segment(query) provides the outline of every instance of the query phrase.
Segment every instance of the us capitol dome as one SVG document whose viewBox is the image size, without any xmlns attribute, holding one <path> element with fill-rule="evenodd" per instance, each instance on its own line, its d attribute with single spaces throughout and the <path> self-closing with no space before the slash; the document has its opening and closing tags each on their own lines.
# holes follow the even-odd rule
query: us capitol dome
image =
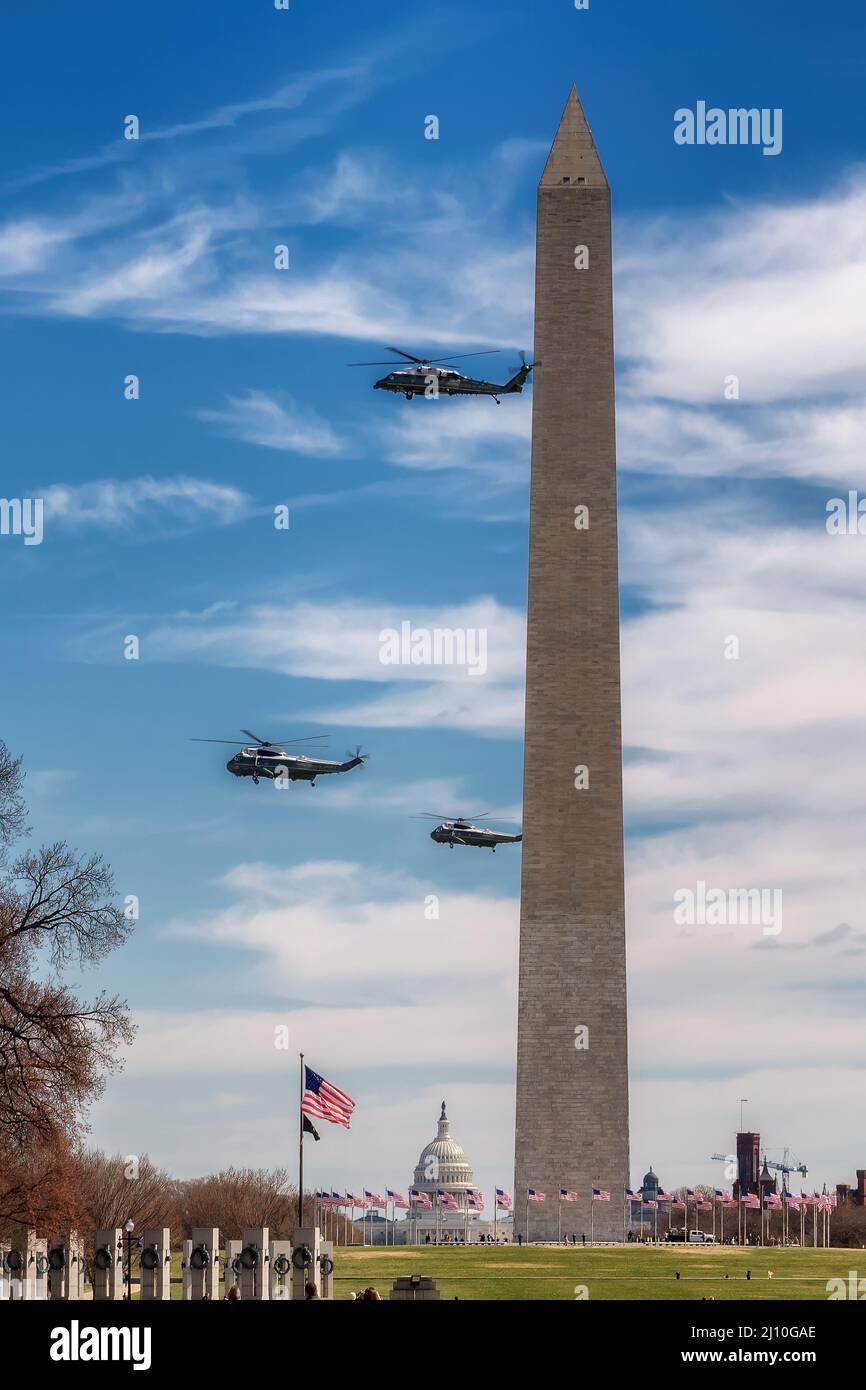
<svg viewBox="0 0 866 1390">
<path fill-rule="evenodd" d="M 443 1100 L 435 1139 L 428 1143 L 422 1151 L 414 1171 L 413 1188 L 429 1194 L 433 1207 L 432 1211 L 413 1207 L 412 1217 L 416 1224 L 416 1239 L 424 1240 L 427 1233 L 463 1233 L 468 1219 L 472 1224 L 478 1213 L 467 1211 L 466 1192 L 474 1186 L 472 1167 L 463 1148 L 452 1135 L 444 1101 Z M 452 1194 L 459 1211 L 450 1211 L 442 1207 L 436 1215 L 436 1195 L 438 1189 Z"/>
</svg>

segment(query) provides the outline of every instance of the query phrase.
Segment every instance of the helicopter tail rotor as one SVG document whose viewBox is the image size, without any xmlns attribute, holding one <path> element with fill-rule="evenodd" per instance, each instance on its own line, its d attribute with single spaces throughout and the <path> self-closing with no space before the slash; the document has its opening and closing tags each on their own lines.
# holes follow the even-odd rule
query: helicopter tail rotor
<svg viewBox="0 0 866 1390">
<path fill-rule="evenodd" d="M 370 755 L 362 750 L 359 744 L 354 750 L 346 750 L 345 757 L 346 763 L 352 767 L 365 764 L 368 760 Z"/>
</svg>

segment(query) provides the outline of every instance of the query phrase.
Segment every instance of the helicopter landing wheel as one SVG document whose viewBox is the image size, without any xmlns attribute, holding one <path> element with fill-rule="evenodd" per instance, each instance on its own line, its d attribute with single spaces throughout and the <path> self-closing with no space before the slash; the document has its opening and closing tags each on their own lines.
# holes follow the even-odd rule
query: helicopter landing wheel
<svg viewBox="0 0 866 1390">
<path fill-rule="evenodd" d="M 315 788 L 315 780 L 313 779 L 312 778 L 310 782 L 311 788 Z"/>
<path fill-rule="evenodd" d="M 257 777 L 253 777 L 253 779 L 254 785 L 258 785 L 260 779 L 256 776 Z"/>
<path fill-rule="evenodd" d="M 410 401 L 413 399 L 413 392 L 406 392 L 405 394 L 405 398 Z"/>
</svg>

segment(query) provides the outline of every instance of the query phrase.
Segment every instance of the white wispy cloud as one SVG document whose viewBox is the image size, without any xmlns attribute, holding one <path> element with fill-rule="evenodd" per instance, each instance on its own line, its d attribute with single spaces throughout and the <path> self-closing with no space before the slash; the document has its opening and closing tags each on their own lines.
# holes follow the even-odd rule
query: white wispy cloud
<svg viewBox="0 0 866 1390">
<path fill-rule="evenodd" d="M 687 218 L 664 217 L 651 222 L 625 223 L 620 233 L 624 248 L 617 265 L 618 348 L 629 362 L 628 385 L 643 397 L 723 405 L 725 378 L 732 373 L 740 378 L 742 399 L 748 402 L 798 401 L 806 394 L 861 391 L 866 358 L 866 172 L 856 169 L 841 187 L 782 203 L 738 204 Z"/>
<path fill-rule="evenodd" d="M 311 456 L 336 455 L 344 449 L 343 441 L 329 423 L 309 407 L 303 409 L 288 394 L 278 398 L 251 388 L 244 396 L 229 397 L 224 409 L 201 409 L 197 413 L 199 419 L 216 425 L 229 434 L 241 440 L 268 448 Z"/>
<path fill-rule="evenodd" d="M 48 523 L 71 527 L 128 528 L 139 523 L 162 524 L 166 522 L 184 528 L 196 523 L 225 524 L 243 519 L 252 512 L 252 499 L 233 485 L 215 483 L 183 476 L 164 478 L 144 476 L 130 479 L 107 479 L 81 484 L 54 484 L 40 490 Z"/>
</svg>

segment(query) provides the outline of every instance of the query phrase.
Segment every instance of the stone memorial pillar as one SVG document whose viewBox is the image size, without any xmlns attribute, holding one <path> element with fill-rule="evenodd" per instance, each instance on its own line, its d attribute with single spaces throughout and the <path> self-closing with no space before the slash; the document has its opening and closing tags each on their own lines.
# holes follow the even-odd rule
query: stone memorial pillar
<svg viewBox="0 0 866 1390">
<path fill-rule="evenodd" d="M 191 1301 L 214 1300 L 219 1299 L 219 1228 L 207 1228 L 195 1227 L 192 1231 L 192 1248 L 189 1261 L 190 1269 Z"/>
<path fill-rule="evenodd" d="M 140 1283 L 140 1296 L 142 1300 L 169 1301 L 171 1296 L 171 1244 L 169 1228 L 148 1228 L 143 1231 L 140 1259 L 141 1276 Z"/>
<path fill-rule="evenodd" d="M 92 1285 L 94 1301 L 101 1300 L 121 1300 L 123 1296 L 123 1258 L 124 1254 L 123 1235 L 121 1228 L 97 1230 L 92 1261 Z"/>
<path fill-rule="evenodd" d="M 243 1228 L 242 1233 L 242 1249 L 240 1257 L 241 1266 L 240 1277 L 241 1297 L 242 1301 L 267 1301 L 269 1293 L 269 1228 Z"/>
</svg>

